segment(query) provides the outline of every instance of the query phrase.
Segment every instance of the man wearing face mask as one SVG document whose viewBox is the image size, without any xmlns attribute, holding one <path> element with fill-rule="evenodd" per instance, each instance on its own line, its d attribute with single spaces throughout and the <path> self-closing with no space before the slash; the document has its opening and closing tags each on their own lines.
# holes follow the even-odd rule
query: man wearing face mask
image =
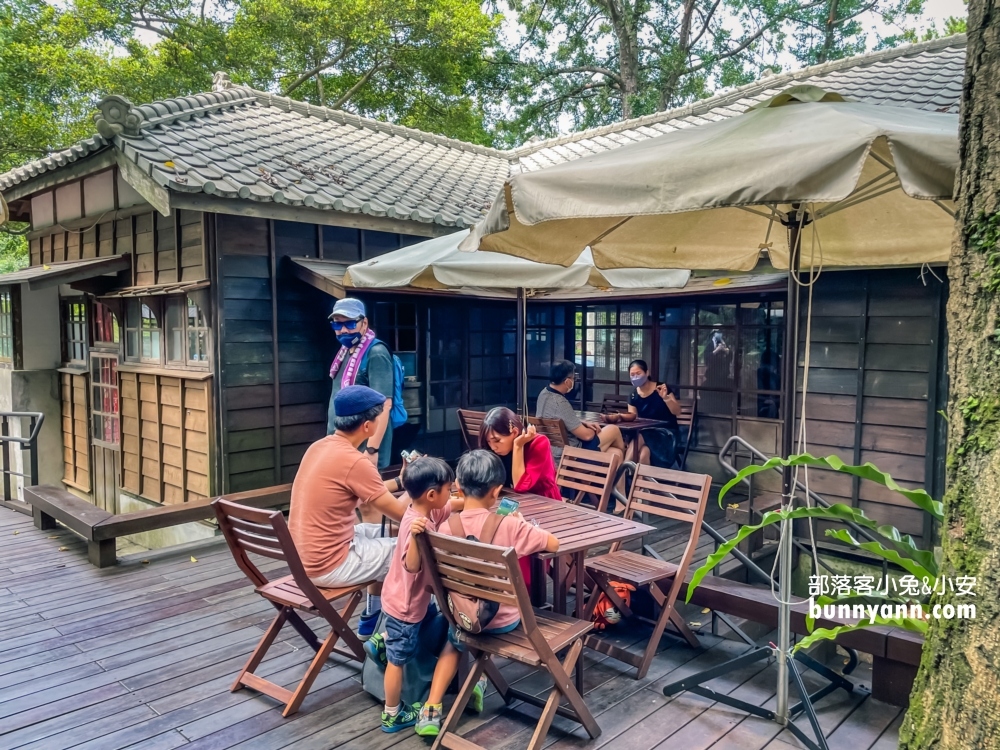
<svg viewBox="0 0 1000 750">
<path fill-rule="evenodd" d="M 614 425 L 602 425 L 581 420 L 575 411 L 567 396 L 575 387 L 575 367 L 572 362 L 564 360 L 553 365 L 550 372 L 550 384 L 539 394 L 536 404 L 536 417 L 544 419 L 561 419 L 566 427 L 568 434 L 568 444 L 574 447 L 581 447 L 588 450 L 617 453 L 620 457 L 624 457 L 624 442 L 620 429 Z"/>
<path fill-rule="evenodd" d="M 378 340 L 369 325 L 364 304 L 359 299 L 345 298 L 337 301 L 329 317 L 331 325 L 341 346 L 331 365 L 330 374 L 332 385 L 328 421 L 328 435 L 335 432 L 335 417 L 334 400 L 342 388 L 352 385 L 365 385 L 386 397 L 385 406 L 377 421 L 375 432 L 360 447 L 370 462 L 382 471 L 391 464 L 392 427 L 390 418 L 394 380 L 394 366 L 391 354 L 385 344 Z"/>
</svg>

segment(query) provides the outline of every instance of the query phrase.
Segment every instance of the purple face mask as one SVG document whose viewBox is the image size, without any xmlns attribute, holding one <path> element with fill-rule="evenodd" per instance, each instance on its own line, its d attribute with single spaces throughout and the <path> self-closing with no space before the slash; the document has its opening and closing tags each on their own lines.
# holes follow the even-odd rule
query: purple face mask
<svg viewBox="0 0 1000 750">
<path fill-rule="evenodd" d="M 630 376 L 630 380 L 633 386 L 638 388 L 645 384 L 648 380 L 648 375 L 644 374 L 634 376 Z"/>
</svg>

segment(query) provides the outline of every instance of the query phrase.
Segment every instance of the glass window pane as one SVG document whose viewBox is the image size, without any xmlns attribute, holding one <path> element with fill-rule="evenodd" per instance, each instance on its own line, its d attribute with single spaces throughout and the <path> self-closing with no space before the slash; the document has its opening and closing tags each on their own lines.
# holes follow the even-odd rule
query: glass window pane
<svg viewBox="0 0 1000 750">
<path fill-rule="evenodd" d="M 173 362 L 182 361 L 184 357 L 183 338 L 182 301 L 178 299 L 172 299 L 167 303 L 166 320 L 167 354 L 167 360 Z"/>
<path fill-rule="evenodd" d="M 189 331 L 188 338 L 188 360 L 195 362 L 203 362 L 207 361 L 207 338 L 206 331 Z"/>
</svg>

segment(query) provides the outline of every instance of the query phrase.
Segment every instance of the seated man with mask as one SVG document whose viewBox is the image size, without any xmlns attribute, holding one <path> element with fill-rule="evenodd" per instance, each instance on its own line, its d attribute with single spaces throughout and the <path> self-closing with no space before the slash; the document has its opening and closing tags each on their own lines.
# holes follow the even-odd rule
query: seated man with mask
<svg viewBox="0 0 1000 750">
<path fill-rule="evenodd" d="M 381 514 L 398 521 L 408 505 L 408 500 L 395 498 L 391 493 L 402 489 L 398 478 L 383 482 L 377 468 L 357 449 L 376 432 L 386 401 L 383 395 L 366 386 L 354 385 L 341 389 L 333 400 L 332 434 L 312 444 L 304 455 L 292 485 L 288 526 L 307 574 L 317 586 L 331 588 L 343 587 L 370 581 L 382 581 L 388 571 L 396 539 L 382 536 L 380 523 L 357 523 L 356 510 L 369 507 L 377 518 Z M 379 584 L 369 588 L 369 595 L 359 634 L 371 635 L 380 607 Z"/>
<path fill-rule="evenodd" d="M 573 390 L 575 383 L 575 367 L 572 362 L 564 360 L 553 365 L 550 371 L 550 383 L 538 396 L 535 415 L 537 418 L 562 420 L 568 432 L 568 444 L 573 447 L 580 447 L 590 450 L 617 453 L 620 457 L 624 456 L 624 442 L 620 429 L 614 425 L 602 425 L 581 420 L 567 397 L 568 393 Z"/>
</svg>

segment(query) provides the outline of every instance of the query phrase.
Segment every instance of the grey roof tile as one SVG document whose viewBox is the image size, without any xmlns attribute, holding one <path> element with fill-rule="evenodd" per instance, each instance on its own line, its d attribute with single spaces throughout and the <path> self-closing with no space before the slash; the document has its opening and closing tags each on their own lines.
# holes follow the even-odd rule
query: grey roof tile
<svg viewBox="0 0 1000 750">
<path fill-rule="evenodd" d="M 673 131 L 731 117 L 790 86 L 806 82 L 868 102 L 957 112 L 964 73 L 965 37 L 956 36 L 772 76 L 742 88 L 677 109 L 545 141 L 537 141 L 509 151 L 500 151 L 324 108 L 239 86 L 131 108 L 140 118 L 139 128 L 109 139 L 97 134 L 67 149 L 0 175 L 0 191 L 114 145 L 166 189 L 266 202 L 282 203 L 461 227 L 479 220 L 508 175 L 544 168 Z"/>
</svg>

